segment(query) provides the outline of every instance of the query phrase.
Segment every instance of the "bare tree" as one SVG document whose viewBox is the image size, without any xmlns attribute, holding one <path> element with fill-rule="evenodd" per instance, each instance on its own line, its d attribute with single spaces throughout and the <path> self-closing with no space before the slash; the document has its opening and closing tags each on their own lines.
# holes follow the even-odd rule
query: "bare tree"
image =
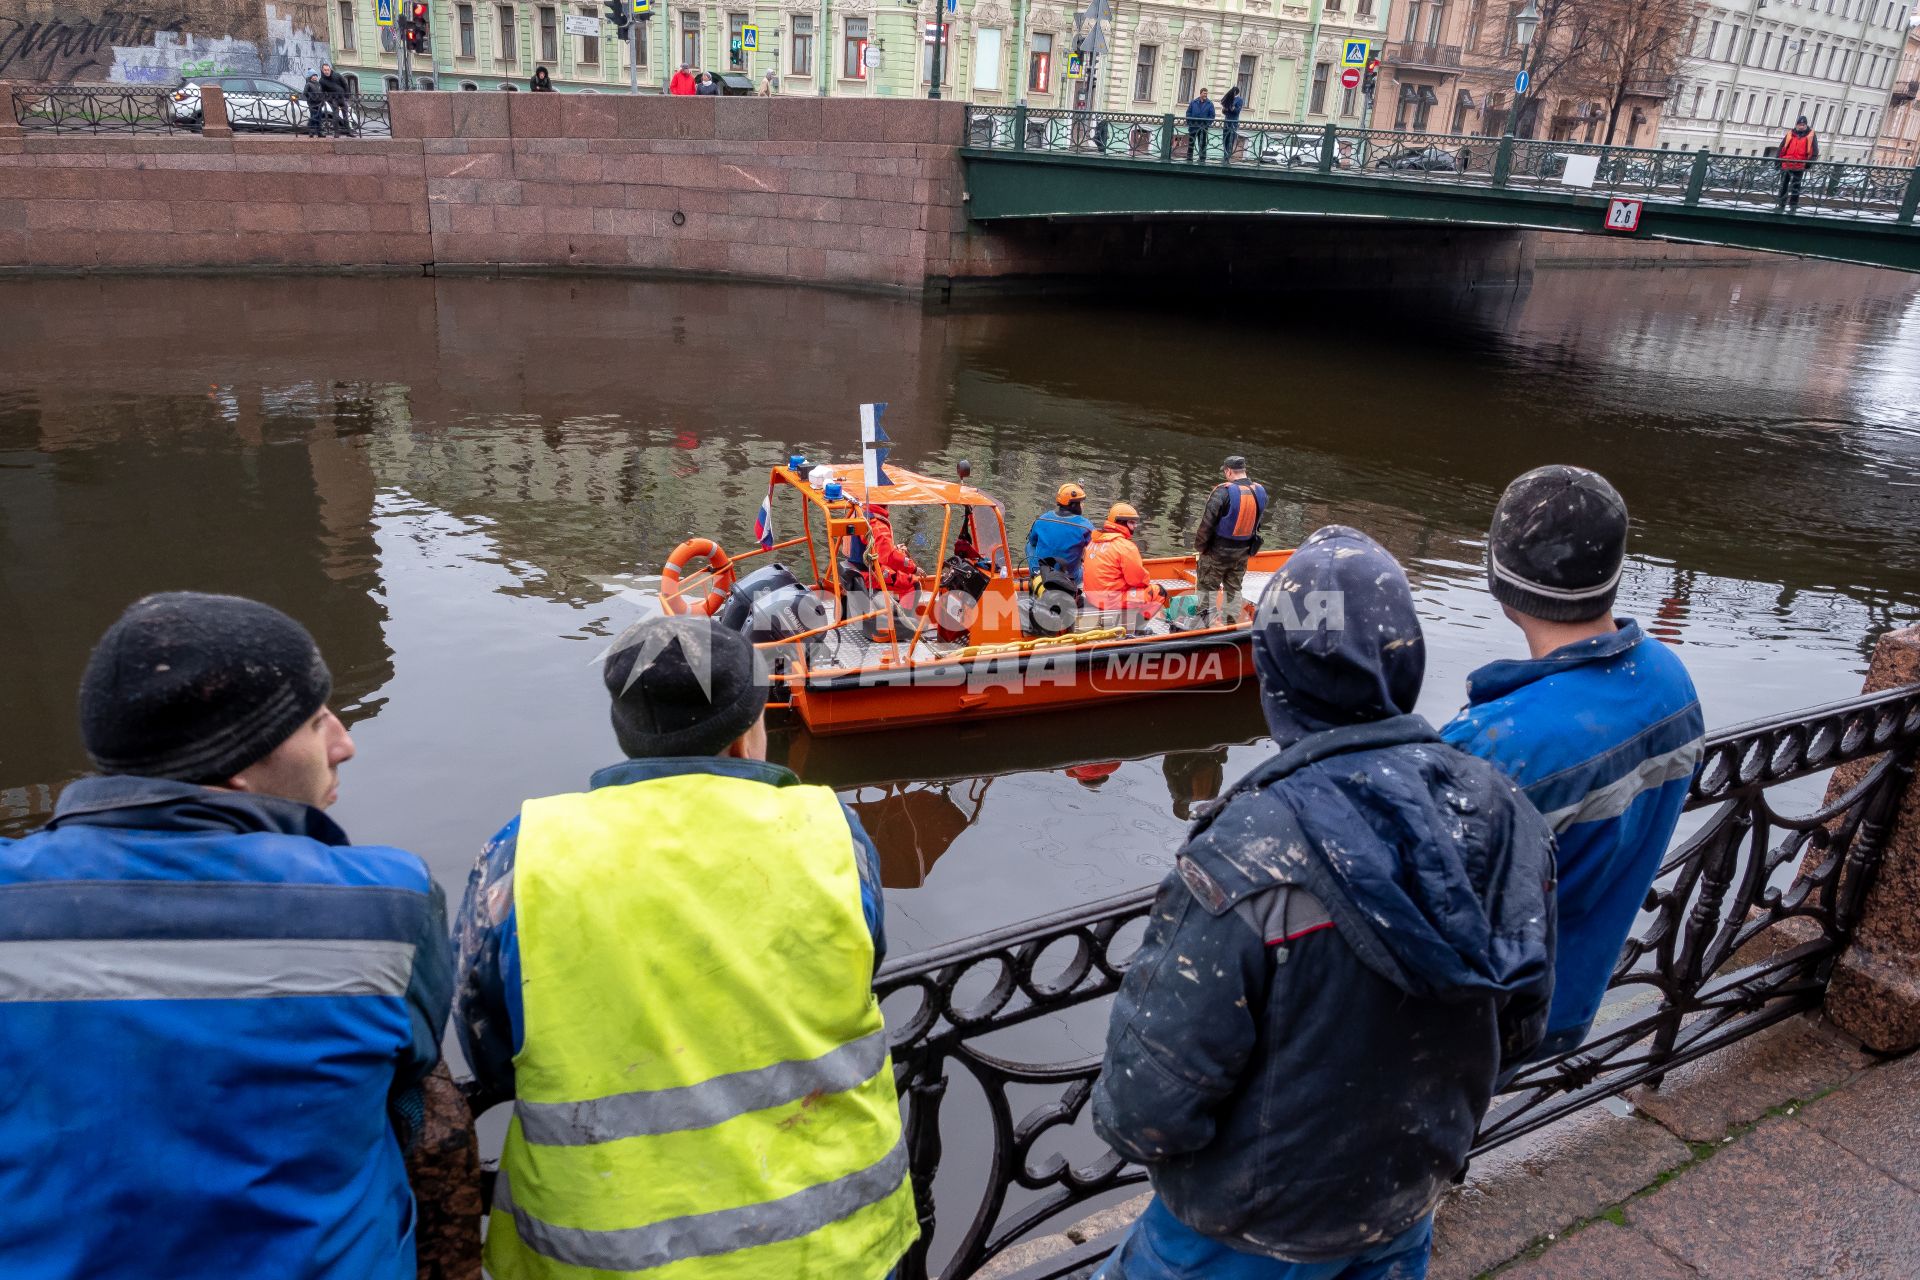
<svg viewBox="0 0 1920 1280">
<path fill-rule="evenodd" d="M 1550 89 L 1580 81 L 1597 40 L 1597 31 L 1591 15 L 1597 0 L 1536 0 L 1539 23 L 1522 60 L 1530 82 L 1523 101 L 1517 102 L 1513 131 L 1517 136 L 1532 138 L 1541 107 Z M 1503 19 L 1507 33 L 1512 31 L 1515 18 L 1528 0 L 1505 0 Z"/>
<path fill-rule="evenodd" d="M 1622 108 L 1630 96 L 1666 98 L 1671 81 L 1685 60 L 1701 7 L 1700 0 L 1586 0 L 1597 38 L 1590 56 L 1589 78 L 1608 106 L 1607 145 L 1614 143 Z"/>
</svg>

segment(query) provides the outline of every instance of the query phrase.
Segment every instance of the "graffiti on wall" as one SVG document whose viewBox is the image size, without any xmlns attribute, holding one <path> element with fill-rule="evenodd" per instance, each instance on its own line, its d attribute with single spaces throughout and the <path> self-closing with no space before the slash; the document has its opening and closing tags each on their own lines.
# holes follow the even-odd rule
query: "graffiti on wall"
<svg viewBox="0 0 1920 1280">
<path fill-rule="evenodd" d="M 58 83 L 172 84 L 193 76 L 242 75 L 275 78 L 295 87 L 328 56 L 324 26 L 301 0 L 279 5 L 251 0 L 137 0 L 123 5 L 111 0 L 95 0 L 94 6 L 40 0 L 41 12 L 18 17 L 0 14 L 0 78 Z"/>
</svg>

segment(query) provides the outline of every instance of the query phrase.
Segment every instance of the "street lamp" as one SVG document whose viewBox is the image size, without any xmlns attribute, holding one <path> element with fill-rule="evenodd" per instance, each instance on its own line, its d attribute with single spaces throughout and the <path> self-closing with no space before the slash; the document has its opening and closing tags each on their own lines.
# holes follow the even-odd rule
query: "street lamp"
<svg viewBox="0 0 1920 1280">
<path fill-rule="evenodd" d="M 1540 24 L 1541 16 L 1535 0 L 1527 0 L 1526 5 L 1513 15 L 1513 41 L 1520 51 L 1521 72 L 1524 77 L 1527 70 L 1528 59 L 1527 54 Z M 1515 136 L 1518 122 L 1524 103 L 1525 93 L 1517 84 L 1513 109 L 1509 116 L 1505 132 L 1508 137 Z"/>
</svg>

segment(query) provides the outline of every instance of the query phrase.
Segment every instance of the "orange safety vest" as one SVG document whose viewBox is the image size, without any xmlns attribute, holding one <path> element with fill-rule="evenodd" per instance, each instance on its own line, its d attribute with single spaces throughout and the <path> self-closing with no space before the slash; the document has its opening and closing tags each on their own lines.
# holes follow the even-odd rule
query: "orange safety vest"
<svg viewBox="0 0 1920 1280">
<path fill-rule="evenodd" d="M 1788 133 L 1777 153 L 1781 169 L 1792 171 L 1805 170 L 1813 149 L 1813 133 L 1810 129 L 1806 134 Z"/>
</svg>

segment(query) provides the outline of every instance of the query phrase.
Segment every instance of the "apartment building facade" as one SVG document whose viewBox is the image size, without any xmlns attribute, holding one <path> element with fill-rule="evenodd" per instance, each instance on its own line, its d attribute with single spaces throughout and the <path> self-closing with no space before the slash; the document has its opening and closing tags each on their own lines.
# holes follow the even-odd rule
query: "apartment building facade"
<svg viewBox="0 0 1920 1280">
<path fill-rule="evenodd" d="M 1799 116 L 1807 116 L 1820 138 L 1823 159 L 1846 161 L 1870 160 L 1886 118 L 1908 36 L 1914 0 L 1704 0 L 1684 66 L 1658 135 L 1661 147 L 1747 155 L 1771 155 Z"/>
<path fill-rule="evenodd" d="M 1886 117 L 1876 141 L 1873 160 L 1876 164 L 1908 167 L 1920 165 L 1920 103 L 1915 102 L 1920 96 L 1920 21 L 1910 21 L 1905 43 L 1889 96 Z"/>
<path fill-rule="evenodd" d="M 1103 109 L 1146 114 L 1180 113 L 1202 87 L 1217 101 L 1229 85 L 1238 84 L 1247 100 L 1245 119 L 1366 124 L 1369 106 L 1360 91 L 1339 84 L 1344 44 L 1349 39 L 1383 40 L 1390 0 L 1218 0 L 1206 7 L 1141 0 L 1113 0 L 1102 28 L 1105 52 L 1081 79 L 1068 75 L 1076 40 L 1092 37 L 1090 19 L 1063 0 L 961 0 L 947 23 L 940 61 L 943 96 L 981 103 L 1063 108 L 1088 102 Z M 936 4 L 931 0 L 763 0 L 691 4 L 655 0 L 655 14 L 632 45 L 616 39 L 599 0 L 433 0 L 431 51 L 415 60 L 416 87 L 482 91 L 526 87 L 536 67 L 544 67 L 562 91 L 623 92 L 629 81 L 629 59 L 637 53 L 642 92 L 659 92 L 680 65 L 744 76 L 758 88 L 772 70 L 781 95 L 925 97 L 932 84 Z M 374 25 L 375 0 L 328 0 L 328 20 L 335 61 L 367 93 L 398 87 L 394 30 Z M 748 26 L 754 29 L 756 49 L 734 48 Z"/>
</svg>

